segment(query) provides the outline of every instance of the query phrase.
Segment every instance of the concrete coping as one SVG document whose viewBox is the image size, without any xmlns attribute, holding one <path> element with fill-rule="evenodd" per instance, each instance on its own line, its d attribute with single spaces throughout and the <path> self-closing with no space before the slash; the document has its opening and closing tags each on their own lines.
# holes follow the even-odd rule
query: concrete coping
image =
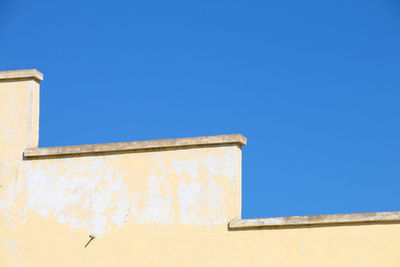
<svg viewBox="0 0 400 267">
<path fill-rule="evenodd" d="M 37 70 L 35 69 L 25 69 L 27 70 L 22 70 L 4 71 L 0 71 L 0 81 L 4 81 L 23 80 L 27 80 L 32 79 L 38 82 L 42 81 L 43 79 L 43 74 Z"/>
<path fill-rule="evenodd" d="M 400 222 L 400 212 L 396 211 L 394 212 L 386 212 L 364 213 L 335 214 L 327 215 L 301 216 L 278 217 L 254 219 L 235 219 L 229 222 L 229 228 L 235 230 L 257 228 L 268 228 L 293 227 L 319 225 L 353 224 L 376 223 L 387 223 Z"/>
<path fill-rule="evenodd" d="M 199 137 L 182 138 L 172 139 L 166 139 L 142 141 L 112 143 L 88 145 L 66 146 L 55 147 L 35 148 L 29 148 L 24 151 L 24 157 L 27 158 L 50 157 L 87 154 L 110 153 L 126 152 L 142 150 L 165 149 L 187 147 L 194 147 L 216 145 L 233 145 L 233 144 L 241 146 L 246 145 L 247 140 L 242 134 L 232 134 L 230 135 L 207 136 Z"/>
</svg>

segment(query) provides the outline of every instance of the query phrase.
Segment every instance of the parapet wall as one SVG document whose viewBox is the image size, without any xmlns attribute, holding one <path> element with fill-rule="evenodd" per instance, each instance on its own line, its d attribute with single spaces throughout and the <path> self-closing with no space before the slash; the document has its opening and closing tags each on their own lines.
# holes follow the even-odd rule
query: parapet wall
<svg viewBox="0 0 400 267">
<path fill-rule="evenodd" d="M 247 140 L 241 135 L 230 135 L 60 147 L 38 148 L 39 84 L 44 76 L 36 70 L 0 72 L 0 230 L 0 266 L 399 266 L 400 212 L 385 213 L 306 216 L 241 220 L 241 151 Z M 278 201 L 269 205 L 280 205 Z"/>
</svg>

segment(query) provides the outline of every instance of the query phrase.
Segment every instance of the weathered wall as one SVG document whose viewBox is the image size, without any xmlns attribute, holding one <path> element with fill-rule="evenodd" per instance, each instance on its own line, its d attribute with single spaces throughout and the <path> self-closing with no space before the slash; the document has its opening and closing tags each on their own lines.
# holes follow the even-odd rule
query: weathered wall
<svg viewBox="0 0 400 267">
<path fill-rule="evenodd" d="M 207 232 L 213 233 L 218 229 L 226 230 L 226 223 L 230 218 L 237 217 L 240 211 L 233 198 L 237 196 L 240 158 L 240 149 L 236 145 L 226 147 L 197 148 L 100 156 L 71 157 L 67 158 L 23 161 L 18 169 L 18 176 L 6 191 L 8 196 L 3 203 L 5 219 L 4 226 L 7 230 L 4 234 L 4 240 L 8 245 L 17 242 L 19 252 L 33 263 L 40 262 L 39 266 L 52 262 L 49 266 L 64 266 L 58 262 L 61 258 L 66 266 L 78 266 L 77 262 L 81 262 L 88 266 L 88 261 L 94 261 L 92 267 L 107 261 L 114 262 L 116 258 L 105 259 L 101 256 L 115 250 L 114 254 L 125 260 L 119 263 L 130 265 L 130 251 L 135 254 L 143 251 L 144 247 L 151 250 L 136 259 L 140 262 L 145 259 L 158 265 L 164 261 L 161 255 L 173 258 L 172 246 L 176 241 L 183 248 L 185 241 L 181 240 L 183 234 L 186 238 L 204 239 Z M 96 239 L 83 250 L 90 234 L 96 235 Z M 94 252 L 95 257 L 88 257 L 90 249 Z M 101 242 L 102 249 L 98 249 Z M 41 249 L 31 250 L 36 247 Z"/>
<path fill-rule="evenodd" d="M 240 218 L 241 198 L 241 143 L 225 137 L 219 144 L 205 142 L 200 145 L 165 146 L 160 148 L 123 150 L 69 155 L 64 154 L 23 158 L 24 150 L 37 147 L 38 127 L 38 74 L 31 74 L 29 78 L 4 80 L 0 84 L 0 228 L 0 266 L 338 266 L 400 266 L 400 225 L 396 223 L 387 223 L 271 228 L 251 228 L 243 230 L 228 229 L 228 221 Z M 85 247 L 90 235 L 96 238 Z"/>
</svg>

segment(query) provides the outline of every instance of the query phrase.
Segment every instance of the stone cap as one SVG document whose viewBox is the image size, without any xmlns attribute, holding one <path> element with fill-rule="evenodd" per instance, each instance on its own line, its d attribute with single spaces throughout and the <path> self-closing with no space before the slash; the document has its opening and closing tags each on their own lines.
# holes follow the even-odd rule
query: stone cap
<svg viewBox="0 0 400 267">
<path fill-rule="evenodd" d="M 295 227 L 307 226 L 330 225 L 355 224 L 378 223 L 400 223 L 400 211 L 393 211 L 391 212 L 358 213 L 338 214 L 303 216 L 275 217 L 270 218 L 250 219 L 234 219 L 229 222 L 229 228 L 233 230 L 237 230 L 257 228 L 272 228 Z"/>
<path fill-rule="evenodd" d="M 176 149 L 184 147 L 193 147 L 217 145 L 237 145 L 241 146 L 246 145 L 247 140 L 242 134 L 231 134 L 227 135 L 208 136 L 170 139 L 166 139 L 142 141 L 112 143 L 88 145 L 66 146 L 39 148 L 29 148 L 24 151 L 24 157 L 29 159 L 30 158 L 66 156 L 88 154 L 97 154 L 112 153 L 138 151 L 157 149 L 169 149 L 174 148 Z"/>
<path fill-rule="evenodd" d="M 35 69 L 25 69 L 27 70 L 22 70 L 4 71 L 0 71 L 0 81 L 25 80 L 27 80 L 32 79 L 38 82 L 42 81 L 43 79 L 43 74 L 37 70 Z"/>
</svg>

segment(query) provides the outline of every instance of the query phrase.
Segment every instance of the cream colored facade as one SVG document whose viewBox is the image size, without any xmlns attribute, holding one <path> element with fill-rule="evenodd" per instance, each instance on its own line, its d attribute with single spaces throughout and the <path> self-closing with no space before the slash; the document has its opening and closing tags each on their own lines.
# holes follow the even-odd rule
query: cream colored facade
<svg viewBox="0 0 400 267">
<path fill-rule="evenodd" d="M 241 150 L 247 141 L 242 135 L 231 135 L 64 147 L 38 148 L 39 96 L 39 83 L 42 79 L 42 74 L 35 70 L 0 72 L 0 266 L 69 266 L 302 266 L 314 267 L 327 266 L 400 266 L 400 212 L 274 218 L 241 220 Z"/>
</svg>

